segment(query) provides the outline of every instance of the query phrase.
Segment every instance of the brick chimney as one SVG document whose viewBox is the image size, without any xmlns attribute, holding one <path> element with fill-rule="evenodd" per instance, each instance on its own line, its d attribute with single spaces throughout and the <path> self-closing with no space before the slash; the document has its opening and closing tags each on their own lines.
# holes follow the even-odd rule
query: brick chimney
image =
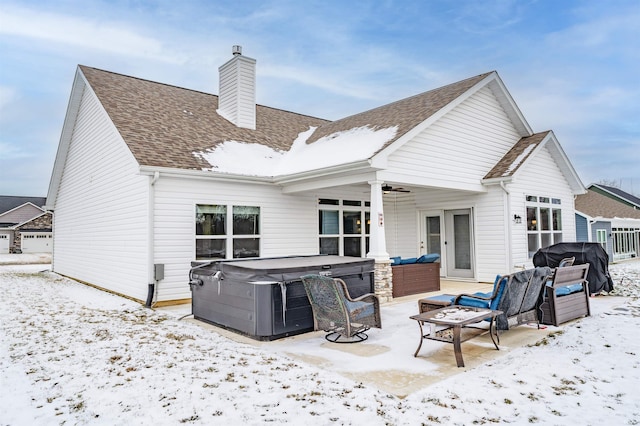
<svg viewBox="0 0 640 426">
<path fill-rule="evenodd" d="M 255 71 L 256 67 L 256 60 L 242 55 L 242 50 L 241 46 L 233 46 L 232 50 L 233 58 L 223 65 L 219 67 L 219 106 L 218 113 L 238 127 L 256 129 L 256 102 L 255 97 L 256 75 Z"/>
</svg>

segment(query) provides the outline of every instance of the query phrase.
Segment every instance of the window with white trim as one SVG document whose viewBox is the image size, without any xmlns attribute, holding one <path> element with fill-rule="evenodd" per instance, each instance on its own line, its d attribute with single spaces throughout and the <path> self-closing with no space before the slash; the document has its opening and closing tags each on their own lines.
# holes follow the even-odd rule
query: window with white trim
<svg viewBox="0 0 640 426">
<path fill-rule="evenodd" d="M 561 203 L 561 199 L 541 196 L 537 196 L 527 195 L 526 200 L 527 233 L 528 247 L 528 255 L 531 259 L 538 249 L 562 242 L 562 212 L 560 207 Z"/>
<path fill-rule="evenodd" d="M 196 259 L 214 259 L 260 257 L 260 207 L 252 206 L 206 205 L 197 204 L 195 214 L 195 233 Z"/>
<path fill-rule="evenodd" d="M 607 248 L 607 230 L 605 229 L 597 229 L 596 231 L 596 235 L 597 243 L 599 243 L 606 252 Z"/>
<path fill-rule="evenodd" d="M 329 199 L 319 199 L 319 254 L 364 257 L 369 250 L 370 218 L 370 205 L 369 201 Z"/>
</svg>

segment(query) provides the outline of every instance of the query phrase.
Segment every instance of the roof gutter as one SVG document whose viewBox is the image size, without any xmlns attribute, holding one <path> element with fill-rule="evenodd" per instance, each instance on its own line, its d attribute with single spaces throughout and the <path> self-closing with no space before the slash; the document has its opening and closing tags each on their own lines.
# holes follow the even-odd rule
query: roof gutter
<svg viewBox="0 0 640 426">
<path fill-rule="evenodd" d="M 511 219 L 512 215 L 511 206 L 511 201 L 510 192 L 506 186 L 505 178 L 498 181 L 501 188 L 504 192 L 504 213 L 505 221 L 507 225 L 507 232 L 505 238 L 505 245 L 508 249 L 507 250 L 507 260 L 506 258 L 507 266 L 507 270 L 511 271 L 514 266 L 513 263 L 513 222 Z"/>
<path fill-rule="evenodd" d="M 182 169 L 143 165 L 139 167 L 140 174 L 153 176 L 157 173 L 165 177 L 178 178 L 185 178 L 221 181 L 247 182 L 268 184 L 273 183 L 273 177 L 256 176 L 252 176 L 219 172 L 206 170 Z"/>
<path fill-rule="evenodd" d="M 278 176 L 274 176 L 273 179 L 274 183 L 281 184 L 286 184 L 311 179 L 324 177 L 330 175 L 347 172 L 351 173 L 364 170 L 366 169 L 371 170 L 376 168 L 372 168 L 370 159 L 367 159 L 354 162 L 332 166 L 306 171 Z"/>
<path fill-rule="evenodd" d="M 155 272 L 155 251 L 154 226 L 155 204 L 155 184 L 158 180 L 160 176 L 159 172 L 155 171 L 149 180 L 148 209 L 148 283 L 148 294 L 145 306 L 151 308 L 156 298 L 158 281 Z"/>
</svg>

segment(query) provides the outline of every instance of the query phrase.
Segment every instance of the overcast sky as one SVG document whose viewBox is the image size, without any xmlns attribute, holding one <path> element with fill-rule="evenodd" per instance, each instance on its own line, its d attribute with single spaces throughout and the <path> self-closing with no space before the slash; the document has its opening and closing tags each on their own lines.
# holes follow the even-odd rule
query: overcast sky
<svg viewBox="0 0 640 426">
<path fill-rule="evenodd" d="M 62 0 L 58 1 L 0 0 L 0 195 L 46 196 L 76 66 L 81 64 L 210 93 L 218 94 L 218 67 L 231 57 L 231 45 L 242 45 L 244 55 L 257 59 L 257 101 L 261 104 L 328 119 L 340 118 L 491 70 L 497 71 L 534 131 L 553 130 L 585 185 L 603 181 L 620 184 L 626 190 L 640 195 L 640 0 L 530 1 L 523 0 L 307 1 L 294 0 L 226 1 Z"/>
</svg>

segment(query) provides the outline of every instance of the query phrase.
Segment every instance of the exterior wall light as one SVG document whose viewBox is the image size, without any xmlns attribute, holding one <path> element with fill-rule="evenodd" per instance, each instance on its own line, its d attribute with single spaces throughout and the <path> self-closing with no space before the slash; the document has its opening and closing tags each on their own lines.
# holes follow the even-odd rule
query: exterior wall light
<svg viewBox="0 0 640 426">
<path fill-rule="evenodd" d="M 522 221 L 522 220 L 521 216 L 520 216 L 516 214 L 515 216 L 514 214 L 514 221 L 516 224 L 520 224 Z"/>
</svg>

